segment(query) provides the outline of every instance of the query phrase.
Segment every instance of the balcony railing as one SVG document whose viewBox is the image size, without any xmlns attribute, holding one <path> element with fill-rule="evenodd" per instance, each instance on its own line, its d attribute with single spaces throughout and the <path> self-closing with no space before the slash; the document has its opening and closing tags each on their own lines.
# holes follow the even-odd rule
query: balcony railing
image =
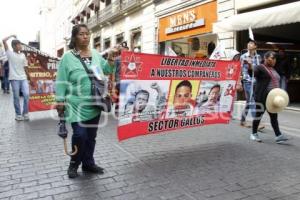
<svg viewBox="0 0 300 200">
<path fill-rule="evenodd" d="M 93 29 L 96 25 L 97 27 L 98 21 L 98 15 L 97 14 L 92 17 L 88 19 L 87 24 L 88 28 L 91 29 Z"/>
<path fill-rule="evenodd" d="M 118 0 L 111 3 L 111 4 L 107 6 L 103 9 L 99 11 L 97 22 L 97 24 L 101 25 L 107 23 L 105 22 L 110 22 L 115 21 L 123 17 L 123 14 L 127 13 L 127 14 L 133 11 L 133 12 L 140 8 L 141 4 L 149 2 L 150 0 Z"/>
<path fill-rule="evenodd" d="M 118 1 L 116 1 L 106 7 L 104 9 L 100 11 L 100 13 L 99 17 L 102 22 L 106 21 L 118 15 L 119 15 L 120 11 L 120 2 Z"/>
<path fill-rule="evenodd" d="M 123 12 L 124 11 L 125 11 L 130 9 L 139 5 L 140 1 L 141 0 L 122 0 L 121 8 Z"/>
</svg>

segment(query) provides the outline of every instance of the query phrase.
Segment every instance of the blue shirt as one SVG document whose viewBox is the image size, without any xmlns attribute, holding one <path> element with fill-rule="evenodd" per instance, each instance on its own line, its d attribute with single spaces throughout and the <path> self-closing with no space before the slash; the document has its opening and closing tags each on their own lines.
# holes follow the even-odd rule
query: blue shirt
<svg viewBox="0 0 300 200">
<path fill-rule="evenodd" d="M 248 51 L 242 55 L 240 59 L 242 67 L 242 73 L 243 81 L 250 82 L 254 81 L 255 83 L 255 78 L 250 75 L 248 71 L 248 64 L 243 61 L 250 59 L 248 58 L 251 58 L 253 67 L 254 68 L 260 64 L 262 60 L 260 55 L 256 53 L 255 55 L 251 57 Z"/>
</svg>

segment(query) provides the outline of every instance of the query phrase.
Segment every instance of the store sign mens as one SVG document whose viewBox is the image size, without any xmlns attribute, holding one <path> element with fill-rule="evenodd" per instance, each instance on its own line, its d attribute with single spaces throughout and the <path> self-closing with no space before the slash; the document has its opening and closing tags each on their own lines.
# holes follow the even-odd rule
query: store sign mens
<svg viewBox="0 0 300 200">
<path fill-rule="evenodd" d="M 205 24 L 204 18 L 198 19 L 197 20 L 197 16 L 195 10 L 193 9 L 194 10 L 187 11 L 181 14 L 179 14 L 173 17 L 170 17 L 169 21 L 170 25 L 170 27 L 166 28 L 165 33 L 168 34 L 190 29 L 202 26 L 206 25 Z"/>
<path fill-rule="evenodd" d="M 163 17 L 159 19 L 159 42 L 169 41 L 192 36 L 204 34 L 212 32 L 212 24 L 217 21 L 217 1 L 210 2 L 195 6 Z"/>
</svg>

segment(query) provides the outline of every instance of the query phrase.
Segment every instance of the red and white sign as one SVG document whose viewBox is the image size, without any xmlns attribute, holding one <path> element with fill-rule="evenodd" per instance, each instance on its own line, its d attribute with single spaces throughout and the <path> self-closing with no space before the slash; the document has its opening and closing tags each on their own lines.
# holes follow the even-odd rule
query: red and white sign
<svg viewBox="0 0 300 200">
<path fill-rule="evenodd" d="M 147 54 L 128 52 L 122 52 L 121 59 L 121 77 L 118 137 L 120 141 L 126 139 L 137 136 L 157 133 L 171 130 L 201 126 L 209 124 L 224 123 L 228 123 L 231 118 L 231 111 L 234 98 L 235 88 L 240 72 L 240 63 L 235 61 L 225 61 L 196 59 L 181 57 L 166 56 Z"/>
<path fill-rule="evenodd" d="M 30 90 L 29 109 L 30 112 L 40 111 L 53 109 L 55 102 L 55 83 L 57 67 L 58 63 L 58 59 L 50 57 L 33 48 L 24 46 L 24 52 L 28 61 L 28 69 L 31 80 Z"/>
</svg>

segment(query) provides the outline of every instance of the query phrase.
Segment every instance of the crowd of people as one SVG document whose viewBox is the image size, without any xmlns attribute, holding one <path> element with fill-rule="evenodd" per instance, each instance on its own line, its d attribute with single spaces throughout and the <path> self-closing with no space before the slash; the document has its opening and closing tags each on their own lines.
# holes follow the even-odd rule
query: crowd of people
<svg viewBox="0 0 300 200">
<path fill-rule="evenodd" d="M 102 56 L 94 49 L 90 48 L 90 32 L 87 26 L 83 24 L 73 26 L 69 48 L 71 49 L 63 55 L 58 68 L 55 88 L 56 92 L 56 107 L 58 114 L 70 123 L 73 131 L 72 138 L 72 147 L 77 146 L 78 150 L 77 154 L 71 156 L 69 167 L 67 173 L 70 178 L 74 178 L 78 176 L 77 170 L 82 164 L 82 170 L 88 172 L 101 174 L 104 173 L 104 169 L 96 164 L 94 157 L 94 153 L 99 120 L 102 112 L 99 108 L 94 106 L 91 97 L 91 82 L 85 68 L 96 68 L 100 73 L 100 79 L 107 82 L 109 92 L 116 106 L 116 111 L 118 111 L 118 102 L 120 91 L 120 87 L 121 51 L 125 51 L 129 50 L 126 42 L 123 42 L 112 49 Z M 261 118 L 266 109 L 265 104 L 267 94 L 274 88 L 280 87 L 286 90 L 286 84 L 289 79 L 290 71 L 287 67 L 287 62 L 284 50 L 279 50 L 279 57 L 280 61 L 276 63 L 276 52 L 267 52 L 262 60 L 260 55 L 256 53 L 257 43 L 253 40 L 249 40 L 247 47 L 248 51 L 244 54 L 240 56 L 242 71 L 242 77 L 241 81 L 246 101 L 246 105 L 241 117 L 240 125 L 244 127 L 252 126 L 246 124 L 246 118 L 250 109 L 253 118 L 252 127 L 251 140 L 261 142 L 258 133 L 264 126 L 259 126 Z M 28 109 L 30 77 L 28 73 L 28 63 L 25 56 L 22 52 L 21 42 L 13 35 L 3 38 L 4 49 L 8 60 L 1 62 L 1 71 L 2 89 L 5 94 L 9 94 L 10 91 L 9 82 L 13 93 L 13 99 L 16 117 L 16 121 L 29 120 Z M 201 114 L 208 112 L 217 112 L 220 107 L 221 86 L 217 83 L 213 85 L 206 91 L 202 91 L 197 96 L 195 100 L 191 99 L 192 95 L 193 86 L 189 80 L 183 80 L 178 83 L 176 87 L 172 104 L 165 113 L 167 118 L 186 116 L 190 116 L 196 113 Z M 143 113 L 151 113 L 154 115 L 160 108 L 148 105 L 150 95 L 148 91 L 141 89 L 133 95 L 133 100 L 127 104 L 125 109 L 126 113 L 138 113 L 131 121 L 140 121 Z M 269 113 L 272 126 L 276 136 L 276 142 L 280 143 L 288 140 L 280 131 L 276 113 Z M 226 95 L 232 95 L 232 85 L 228 85 Z M 10 38 L 14 38 L 11 43 L 13 51 L 9 50 L 7 42 Z M 22 93 L 24 102 L 22 110 L 20 107 L 20 92 Z M 154 82 L 151 87 L 161 94 L 161 92 Z M 240 58 L 234 57 L 235 61 Z M 159 97 L 165 97 L 160 94 Z M 152 116 L 153 119 L 158 116 Z"/>
</svg>

